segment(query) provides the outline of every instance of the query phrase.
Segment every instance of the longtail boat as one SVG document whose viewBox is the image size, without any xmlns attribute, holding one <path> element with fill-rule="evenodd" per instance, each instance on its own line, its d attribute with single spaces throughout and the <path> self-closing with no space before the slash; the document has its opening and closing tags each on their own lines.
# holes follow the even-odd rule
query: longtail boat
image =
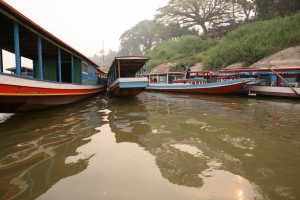
<svg viewBox="0 0 300 200">
<path fill-rule="evenodd" d="M 124 56 L 122 57 L 115 57 L 111 65 L 107 75 L 108 81 L 108 89 L 107 87 L 108 92 L 116 96 L 133 97 L 137 95 L 144 90 L 148 85 L 148 79 L 144 75 L 144 67 L 149 59 L 149 57 L 143 56 Z"/>
<path fill-rule="evenodd" d="M 300 67 L 272 67 L 267 68 L 254 68 L 232 69 L 225 69 L 220 71 L 221 75 L 229 77 L 229 76 L 237 78 L 255 78 L 251 82 L 246 85 L 244 92 L 249 94 L 251 96 L 265 95 L 269 96 L 286 97 L 300 98 Z"/>
<path fill-rule="evenodd" d="M 184 79 L 185 73 L 177 72 L 167 72 L 169 73 L 149 74 L 148 77 L 150 83 L 146 90 L 154 91 L 173 92 L 192 93 L 207 94 L 212 94 L 217 95 L 233 93 L 238 92 L 243 90 L 243 86 L 247 83 L 251 81 L 249 78 L 245 78 L 229 80 L 221 79 L 219 76 L 213 75 L 213 72 L 198 72 L 203 74 L 202 77 L 196 76 L 191 75 L 192 78 Z M 195 73 L 197 72 L 191 72 L 191 74 Z"/>
<path fill-rule="evenodd" d="M 0 37 L 0 112 L 23 112 L 55 106 L 73 103 L 101 92 L 105 91 L 106 87 L 102 78 L 105 75 L 94 62 L 36 24 L 5 2 L 1 0 L 0 5 L 0 27 L 1 25 Z M 14 55 L 15 67 L 5 66 L 6 57 L 3 52 L 8 52 Z M 21 58 L 26 58 L 32 61 L 32 67 L 21 67 Z"/>
</svg>

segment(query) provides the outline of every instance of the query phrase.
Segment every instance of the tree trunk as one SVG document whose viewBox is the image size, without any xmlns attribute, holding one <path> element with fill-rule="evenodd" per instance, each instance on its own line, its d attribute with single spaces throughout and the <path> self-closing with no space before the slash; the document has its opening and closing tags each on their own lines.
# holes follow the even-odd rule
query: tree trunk
<svg viewBox="0 0 300 200">
<path fill-rule="evenodd" d="M 206 24 L 201 23 L 200 25 L 203 31 L 203 33 L 206 37 L 208 31 L 206 26 L 204 25 Z"/>
</svg>

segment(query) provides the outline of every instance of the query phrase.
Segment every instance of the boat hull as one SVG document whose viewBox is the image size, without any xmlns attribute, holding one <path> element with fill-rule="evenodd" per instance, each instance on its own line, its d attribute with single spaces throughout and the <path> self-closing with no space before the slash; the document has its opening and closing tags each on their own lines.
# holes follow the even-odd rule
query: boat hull
<svg viewBox="0 0 300 200">
<path fill-rule="evenodd" d="M 244 87 L 242 86 L 251 81 L 248 79 L 238 79 L 234 80 L 221 82 L 210 83 L 200 84 L 151 84 L 145 89 L 148 90 L 153 91 L 174 92 L 191 93 L 210 94 L 214 94 L 219 95 L 233 93 L 242 91 Z"/>
<path fill-rule="evenodd" d="M 97 94 L 101 92 L 105 91 L 104 86 L 91 86 L 62 83 L 50 82 L 24 78 L 6 75 L 0 75 L 0 112 L 23 112 L 46 108 L 56 106 L 70 104 L 84 99 Z"/>
<path fill-rule="evenodd" d="M 246 91 L 250 91 L 250 93 L 258 95 L 274 96 L 281 97 L 287 97 L 300 98 L 300 88 L 297 88 L 293 87 L 293 89 L 292 89 L 288 87 L 282 87 L 264 86 L 252 86 L 251 88 Z M 299 94 L 297 94 L 292 90 L 294 90 Z"/>
<path fill-rule="evenodd" d="M 140 78 L 121 78 L 117 79 L 114 83 L 108 86 L 108 92 L 116 96 L 129 97 L 133 97 L 145 90 L 145 89 L 148 85 L 148 79 L 144 77 Z"/>
</svg>

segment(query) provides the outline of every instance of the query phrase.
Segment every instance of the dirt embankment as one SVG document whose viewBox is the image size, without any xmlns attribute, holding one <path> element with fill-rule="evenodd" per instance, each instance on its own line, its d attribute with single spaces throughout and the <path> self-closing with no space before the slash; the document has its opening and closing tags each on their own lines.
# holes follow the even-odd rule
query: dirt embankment
<svg viewBox="0 0 300 200">
<path fill-rule="evenodd" d="M 156 66 L 158 67 L 153 68 L 151 72 L 154 73 L 165 73 L 170 71 L 170 67 L 174 66 L 179 63 L 175 61 L 174 62 L 170 62 L 163 64 Z M 199 71 L 203 70 L 203 66 L 204 67 L 202 63 L 197 63 L 193 66 L 191 66 L 191 71 Z"/>
<path fill-rule="evenodd" d="M 254 68 L 263 67 L 300 67 L 300 46 L 295 46 L 297 47 L 291 47 L 283 50 L 279 52 L 265 58 L 250 66 L 250 67 Z"/>
</svg>

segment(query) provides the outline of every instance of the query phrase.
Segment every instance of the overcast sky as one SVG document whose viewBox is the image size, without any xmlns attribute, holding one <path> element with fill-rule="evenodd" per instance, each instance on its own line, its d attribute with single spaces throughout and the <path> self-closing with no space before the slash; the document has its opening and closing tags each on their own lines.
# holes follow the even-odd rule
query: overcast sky
<svg viewBox="0 0 300 200">
<path fill-rule="evenodd" d="M 91 57 L 95 54 L 99 54 L 99 51 L 102 50 L 104 42 L 104 49 L 106 52 L 110 49 L 117 51 L 119 48 L 119 38 L 122 33 L 136 25 L 139 22 L 146 19 L 153 19 L 156 10 L 161 7 L 167 5 L 168 0 L 4 0 L 9 4 L 33 21 L 48 31 L 86 56 Z"/>
</svg>

